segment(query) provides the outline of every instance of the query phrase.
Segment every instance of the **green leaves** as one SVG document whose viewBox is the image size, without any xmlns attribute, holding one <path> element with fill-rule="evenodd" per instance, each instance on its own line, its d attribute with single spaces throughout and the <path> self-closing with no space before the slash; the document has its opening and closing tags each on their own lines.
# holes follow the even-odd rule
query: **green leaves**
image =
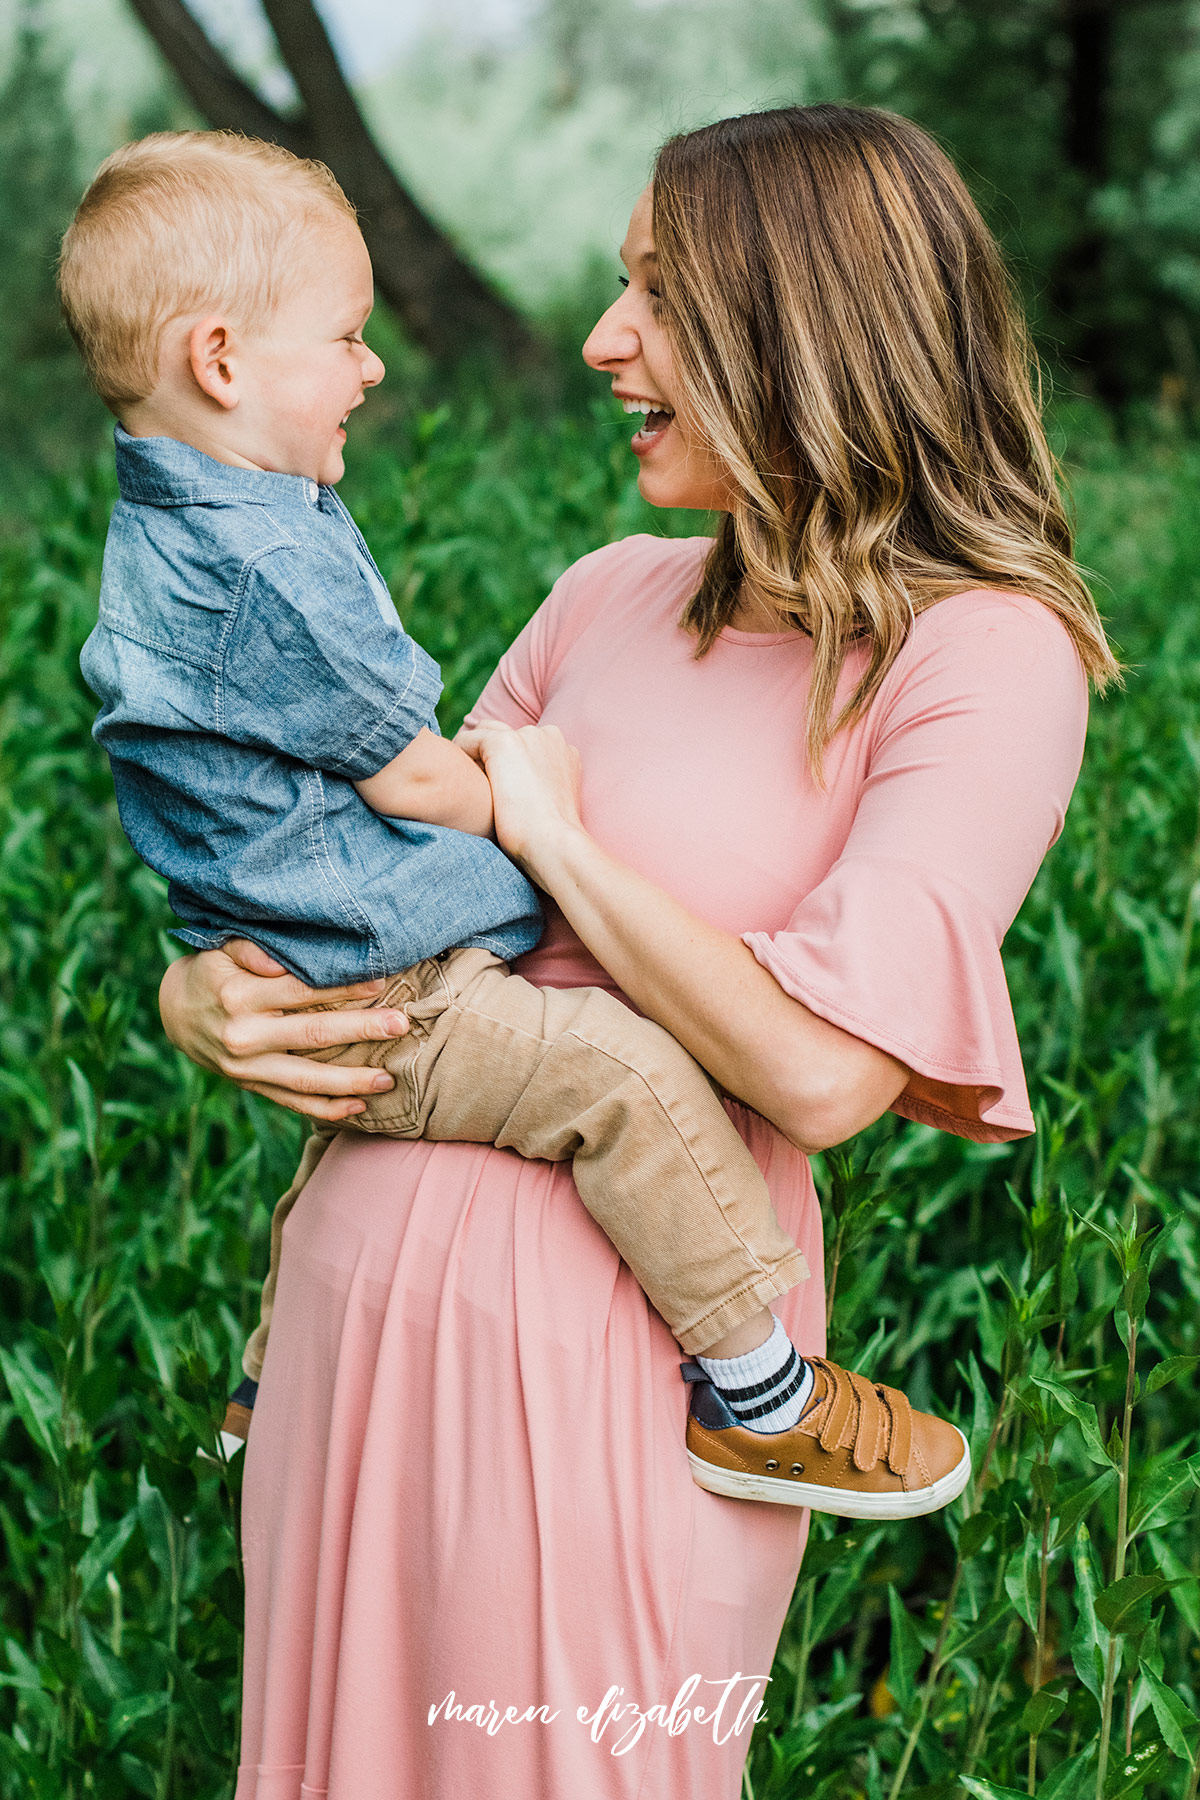
<svg viewBox="0 0 1200 1800">
<path fill-rule="evenodd" d="M 64 1452 L 61 1430 L 61 1393 L 52 1379 L 35 1361 L 28 1345 L 19 1342 L 10 1352 L 0 1347 L 0 1365 L 14 1405 L 31 1438 L 52 1464 L 59 1465 Z"/>
<path fill-rule="evenodd" d="M 1116 1478 L 1116 1470 L 1109 1468 L 1092 1479 L 1082 1478 L 1068 1488 L 1059 1491 L 1056 1498 L 1055 1513 L 1057 1524 L 1054 1540 L 1055 1549 L 1072 1538 L 1079 1523 L 1100 1504 L 1102 1498 L 1112 1491 Z"/>
<path fill-rule="evenodd" d="M 1085 1525 L 1081 1523 L 1077 1529 L 1073 1553 L 1077 1608 L 1075 1628 L 1071 1640 L 1071 1659 L 1079 1679 L 1098 1704 L 1101 1696 L 1110 1634 L 1098 1614 L 1096 1604 L 1098 1588 L 1090 1538 Z"/>
<path fill-rule="evenodd" d="M 1170 1584 L 1157 1574 L 1127 1576 L 1109 1585 L 1095 1599 L 1095 1615 L 1100 1624 L 1111 1633 L 1122 1635 L 1141 1630 L 1149 1621 L 1151 1602 L 1167 1590 Z"/>
<path fill-rule="evenodd" d="M 1031 1532 L 1024 1540 L 1019 1554 L 1010 1561 L 1004 1580 L 1005 1591 L 1017 1612 L 1031 1631 L 1036 1631 L 1039 1600 L 1040 1542 Z"/>
<path fill-rule="evenodd" d="M 973 1777 L 964 1776 L 960 1778 L 962 1787 L 977 1800 L 1028 1800 L 1025 1791 L 1003 1786 Z"/>
<path fill-rule="evenodd" d="M 1149 1395 L 1159 1392 L 1172 1382 L 1193 1371 L 1200 1362 L 1200 1356 L 1191 1354 L 1170 1357 L 1165 1359 L 1149 1372 L 1145 1385 L 1145 1393 Z"/>
<path fill-rule="evenodd" d="M 888 1608 L 891 1625 L 890 1652 L 887 1681 L 889 1689 L 902 1713 L 909 1713 L 914 1705 L 917 1673 L 924 1659 L 925 1652 L 915 1625 L 894 1586 L 888 1586 Z"/>
<path fill-rule="evenodd" d="M 994 1514 L 982 1510 L 977 1513 L 970 1515 L 963 1521 L 959 1531 L 957 1548 L 959 1557 L 965 1561 L 977 1555 L 985 1546 L 996 1530 L 1000 1522 Z"/>
<path fill-rule="evenodd" d="M 1106 572 L 1133 676 L 1124 697 L 1094 708 L 1085 769 L 1063 832 L 1004 947 L 1038 1127 L 1033 1140 L 985 1145 L 889 1117 L 820 1171 L 829 1253 L 841 1229 L 833 1332 L 856 1365 L 969 1432 L 975 1477 L 956 1507 L 900 1526 L 814 1527 L 749 1770 L 756 1800 L 886 1800 L 910 1745 L 903 1800 L 1026 1794 L 1030 1735 L 1038 1738 L 1037 1800 L 1094 1800 L 1100 1699 L 1111 1646 L 1116 1695 L 1105 1799 L 1182 1800 L 1200 1678 L 1195 1496 L 1200 1288 L 1200 926 L 1193 855 L 1200 714 L 1200 449 L 1161 444 L 1144 454 L 1102 441 L 1076 479 L 1086 562 Z M 124 845 L 75 662 L 91 622 L 112 477 L 107 468 L 66 478 L 0 536 L 0 636 L 6 661 L 0 721 L 0 1137 L 0 1426 L 1 1800 L 223 1795 L 236 1722 L 241 1594 L 234 1525 L 239 1472 L 201 1461 L 263 1272 L 268 1208 L 291 1174 L 299 1133 L 293 1119 L 202 1074 L 166 1047 L 155 1010 L 166 902 Z M 645 510 L 617 463 L 609 421 L 541 405 L 532 418 L 473 391 L 434 409 L 416 393 L 379 452 L 359 456 L 349 491 L 411 623 L 447 673 L 443 724 L 451 728 L 549 583 L 573 557 L 625 532 L 688 526 Z M 1144 1387 L 1133 1414 L 1125 1583 L 1113 1582 L 1127 1357 L 1133 1330 Z M 1043 1576 L 1048 1601 L 1040 1667 L 1035 1652 Z"/>
<path fill-rule="evenodd" d="M 1130 1511 L 1129 1531 L 1132 1538 L 1153 1527 L 1162 1527 L 1184 1517 L 1194 1505 L 1200 1474 L 1193 1459 L 1182 1462 L 1160 1466 L 1146 1472 L 1135 1485 Z"/>
<path fill-rule="evenodd" d="M 1200 1720 L 1192 1710 L 1172 1689 L 1167 1686 L 1146 1662 L 1142 1661 L 1140 1665 L 1141 1678 L 1146 1685 L 1156 1721 L 1166 1743 L 1176 1756 L 1190 1763 L 1200 1741 Z"/>
<path fill-rule="evenodd" d="M 1094 1403 L 1079 1399 L 1061 1380 L 1033 1374 L 1030 1378 L 1034 1386 L 1050 1396 L 1061 1410 L 1078 1424 L 1087 1454 L 1095 1462 L 1106 1463 L 1114 1460 L 1110 1449 L 1101 1440 Z"/>
<path fill-rule="evenodd" d="M 1041 1687 L 1029 1700 L 1021 1713 L 1020 1724 L 1022 1730 L 1035 1737 L 1039 1736 L 1060 1717 L 1067 1703 L 1066 1692 Z"/>
</svg>

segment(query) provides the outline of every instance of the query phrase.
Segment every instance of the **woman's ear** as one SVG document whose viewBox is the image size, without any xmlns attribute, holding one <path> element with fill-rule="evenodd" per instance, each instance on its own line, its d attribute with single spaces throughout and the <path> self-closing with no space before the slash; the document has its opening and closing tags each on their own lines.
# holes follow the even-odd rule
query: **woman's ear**
<svg viewBox="0 0 1200 1800">
<path fill-rule="evenodd" d="M 210 315 L 193 326 L 188 336 L 188 359 L 192 376 L 201 391 L 224 409 L 232 410 L 240 401 L 236 362 L 236 340 L 228 321 L 219 315 Z"/>
</svg>

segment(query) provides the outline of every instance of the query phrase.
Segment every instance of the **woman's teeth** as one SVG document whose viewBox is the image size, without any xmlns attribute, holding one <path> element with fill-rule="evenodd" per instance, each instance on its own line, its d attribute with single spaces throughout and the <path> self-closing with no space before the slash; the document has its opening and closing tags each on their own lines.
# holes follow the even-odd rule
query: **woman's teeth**
<svg viewBox="0 0 1200 1800">
<path fill-rule="evenodd" d="M 673 410 L 664 403 L 640 398 L 633 399 L 622 397 L 622 403 L 625 414 L 643 414 L 645 421 L 637 435 L 642 436 L 656 435 L 666 429 L 674 415 Z"/>
</svg>

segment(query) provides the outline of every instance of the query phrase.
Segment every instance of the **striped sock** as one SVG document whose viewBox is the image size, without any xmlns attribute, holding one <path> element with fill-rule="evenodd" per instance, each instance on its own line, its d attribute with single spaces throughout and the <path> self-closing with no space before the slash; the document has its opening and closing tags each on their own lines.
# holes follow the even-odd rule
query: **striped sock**
<svg viewBox="0 0 1200 1800">
<path fill-rule="evenodd" d="M 718 1360 L 698 1355 L 696 1359 L 742 1426 L 761 1433 L 775 1433 L 789 1429 L 801 1418 L 812 1392 L 814 1377 L 810 1365 L 797 1354 L 778 1317 L 771 1335 L 764 1344 L 741 1356 Z"/>
</svg>

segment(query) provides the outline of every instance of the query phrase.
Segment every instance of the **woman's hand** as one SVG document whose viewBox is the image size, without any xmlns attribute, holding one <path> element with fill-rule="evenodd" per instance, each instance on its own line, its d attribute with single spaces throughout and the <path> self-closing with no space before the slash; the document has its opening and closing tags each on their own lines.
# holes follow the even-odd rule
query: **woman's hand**
<svg viewBox="0 0 1200 1800">
<path fill-rule="evenodd" d="M 583 832 L 580 810 L 581 759 L 555 726 L 514 728 L 497 722 L 485 721 L 462 728 L 455 741 L 483 766 L 492 789 L 496 837 L 501 847 L 536 881 L 546 887 L 564 841 Z"/>
<path fill-rule="evenodd" d="M 382 980 L 316 991 L 290 975 L 257 945 L 234 939 L 221 949 L 178 958 L 166 971 L 159 992 L 160 1013 L 168 1038 L 196 1063 L 296 1112 L 334 1122 L 365 1111 L 365 1102 L 356 1096 L 392 1088 L 393 1078 L 379 1069 L 343 1067 L 306 1059 L 302 1052 L 361 1041 L 398 1037 L 407 1032 L 409 1023 L 401 1011 L 373 1008 L 322 1013 L 298 1012 L 316 1002 L 370 998 L 383 990 Z"/>
<path fill-rule="evenodd" d="M 877 1118 L 904 1089 L 910 1073 L 897 1059 L 823 1019 L 787 994 L 741 939 L 698 919 L 660 889 L 609 855 L 582 826 L 579 807 L 581 760 L 555 727 L 513 727 L 486 721 L 463 728 L 456 741 L 482 764 L 492 787 L 498 842 L 557 903 L 569 925 L 635 1006 L 669 1030 L 730 1095 L 762 1114 L 806 1154 L 841 1142 Z"/>
</svg>

